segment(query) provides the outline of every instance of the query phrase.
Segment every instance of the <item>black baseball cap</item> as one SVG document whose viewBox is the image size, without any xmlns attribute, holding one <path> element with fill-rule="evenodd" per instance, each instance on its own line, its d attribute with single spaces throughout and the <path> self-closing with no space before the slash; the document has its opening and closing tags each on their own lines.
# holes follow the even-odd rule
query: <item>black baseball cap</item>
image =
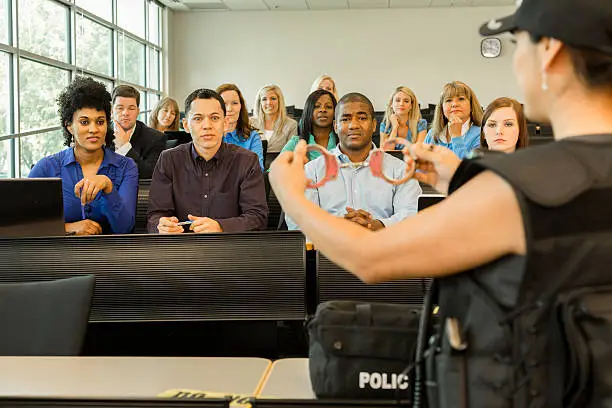
<svg viewBox="0 0 612 408">
<path fill-rule="evenodd" d="M 588 48 L 606 53 L 612 54 L 612 0 L 517 0 L 518 9 L 514 14 L 503 18 L 491 20 L 480 27 L 480 35 L 489 36 L 516 30 L 523 30 L 537 36 L 555 38 L 571 46 L 582 48 Z"/>
</svg>

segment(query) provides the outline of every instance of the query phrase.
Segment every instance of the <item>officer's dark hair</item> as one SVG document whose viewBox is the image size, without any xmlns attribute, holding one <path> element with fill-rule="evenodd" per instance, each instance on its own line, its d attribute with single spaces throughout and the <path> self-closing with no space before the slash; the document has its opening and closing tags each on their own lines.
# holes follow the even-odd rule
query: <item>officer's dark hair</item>
<svg viewBox="0 0 612 408">
<path fill-rule="evenodd" d="M 600 51 L 583 48 L 578 48 L 570 46 L 566 46 L 575 71 L 578 76 L 587 87 L 594 90 L 603 90 L 608 92 L 612 92 L 612 54 L 605 53 Z"/>
<path fill-rule="evenodd" d="M 577 75 L 582 82 L 589 88 L 596 91 L 600 91 L 612 92 L 612 54 L 604 52 L 599 50 L 582 47 L 577 47 L 566 44 L 565 45 L 570 59 Z M 543 37 L 534 34 L 530 34 L 531 41 L 536 45 Z"/>
</svg>

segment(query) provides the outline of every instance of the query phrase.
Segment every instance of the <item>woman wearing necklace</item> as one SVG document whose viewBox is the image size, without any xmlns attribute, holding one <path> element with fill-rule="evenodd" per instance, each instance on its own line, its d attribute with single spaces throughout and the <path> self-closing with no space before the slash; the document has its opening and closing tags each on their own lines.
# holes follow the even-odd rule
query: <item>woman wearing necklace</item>
<svg viewBox="0 0 612 408">
<path fill-rule="evenodd" d="M 312 145 L 317 144 L 329 150 L 333 149 L 338 144 L 338 139 L 333 127 L 335 108 L 337 103 L 335 97 L 331 92 L 319 88 L 310 94 L 305 103 L 301 119 L 299 123 L 299 136 L 292 137 L 282 150 L 283 152 L 288 151 L 293 151 L 300 140 L 305 140 L 307 144 Z M 312 151 L 308 153 L 308 159 L 313 160 L 320 156 L 319 151 Z"/>
<path fill-rule="evenodd" d="M 425 138 L 427 131 L 427 121 L 421 117 L 418 101 L 415 94 L 410 88 L 403 86 L 399 86 L 393 92 L 386 108 L 385 115 L 380 125 L 380 146 L 384 146 L 385 142 L 388 138 L 402 138 L 414 143 L 421 143 Z M 403 146 L 397 145 L 394 149 L 401 150 Z"/>
<path fill-rule="evenodd" d="M 455 81 L 445 85 L 439 102 L 436 107 L 432 126 L 425 139 L 425 143 L 443 146 L 451 150 L 461 159 L 465 158 L 473 150 L 480 147 L 480 135 L 483 113 L 482 108 L 473 90 L 463 82 Z"/>
<path fill-rule="evenodd" d="M 297 135 L 297 122 L 287 115 L 284 97 L 280 88 L 276 85 L 266 85 L 258 91 L 253 110 L 253 116 L 250 123 L 255 128 L 260 130 L 263 134 L 262 139 L 267 140 L 268 142 L 267 152 L 280 152 L 291 136 Z"/>
<path fill-rule="evenodd" d="M 62 179 L 65 223 L 66 233 L 80 235 L 91 235 L 112 233 L 119 234 L 131 232 L 134 226 L 138 185 L 138 170 L 133 160 L 115 153 L 112 147 L 114 136 L 111 126 L 111 97 L 104 85 L 90 78 L 78 77 L 59 96 L 58 101 L 60 117 L 67 149 L 41 159 L 28 174 L 30 178 L 58 177 Z"/>
</svg>

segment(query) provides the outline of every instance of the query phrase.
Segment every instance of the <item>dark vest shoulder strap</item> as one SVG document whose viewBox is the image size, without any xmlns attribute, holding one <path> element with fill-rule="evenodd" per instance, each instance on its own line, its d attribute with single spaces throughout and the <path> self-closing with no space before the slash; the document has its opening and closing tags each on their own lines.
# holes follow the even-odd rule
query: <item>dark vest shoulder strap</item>
<svg viewBox="0 0 612 408">
<path fill-rule="evenodd" d="M 515 189 L 523 194 L 530 200 L 540 205 L 555 207 L 568 202 L 606 178 L 606 170 L 600 167 L 604 163 L 607 168 L 611 165 L 612 153 L 611 149 L 606 149 L 607 161 L 592 155 L 598 152 L 597 145 L 569 142 L 554 142 L 549 144 L 519 151 L 511 155 L 503 154 L 486 155 L 482 158 L 464 161 L 453 178 L 451 185 L 451 192 L 459 187 L 484 170 L 491 170 L 509 182 Z"/>
</svg>

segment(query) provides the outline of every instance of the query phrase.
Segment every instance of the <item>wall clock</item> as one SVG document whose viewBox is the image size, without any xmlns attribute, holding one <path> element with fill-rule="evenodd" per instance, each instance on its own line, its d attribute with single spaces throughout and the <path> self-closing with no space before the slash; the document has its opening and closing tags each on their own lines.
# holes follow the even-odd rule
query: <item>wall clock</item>
<svg viewBox="0 0 612 408">
<path fill-rule="evenodd" d="M 500 56 L 502 47 L 501 40 L 498 38 L 493 37 L 489 37 L 482 40 L 481 45 L 481 55 L 486 58 L 495 58 Z"/>
</svg>

